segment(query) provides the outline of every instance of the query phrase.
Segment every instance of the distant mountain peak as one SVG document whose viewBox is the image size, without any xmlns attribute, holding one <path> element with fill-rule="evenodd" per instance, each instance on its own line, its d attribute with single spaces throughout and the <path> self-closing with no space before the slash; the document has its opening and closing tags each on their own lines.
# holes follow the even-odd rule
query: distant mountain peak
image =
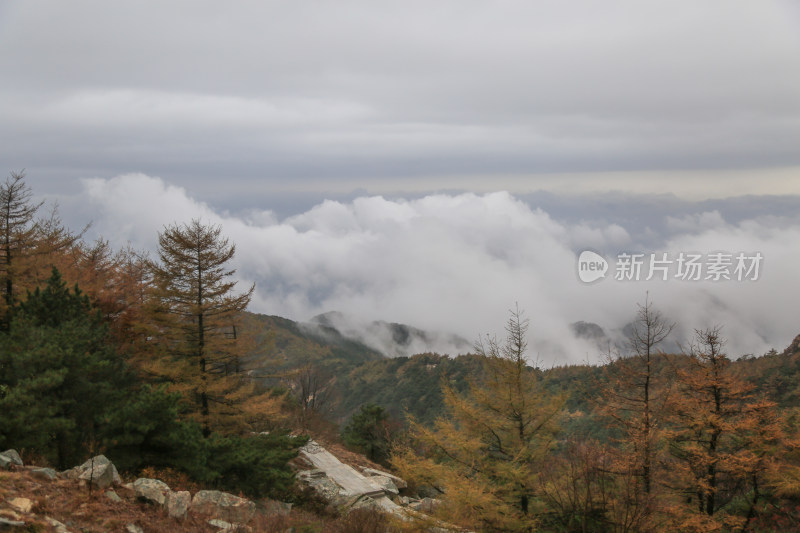
<svg viewBox="0 0 800 533">
<path fill-rule="evenodd" d="M 794 339 L 790 345 L 785 349 L 782 355 L 787 356 L 793 355 L 800 352 L 800 333 Z"/>
<path fill-rule="evenodd" d="M 334 329 L 344 337 L 364 344 L 382 353 L 388 357 L 409 356 L 420 353 L 431 352 L 454 355 L 471 352 L 473 344 L 462 337 L 451 333 L 430 331 L 405 324 L 380 320 L 367 321 L 338 311 L 330 311 L 312 317 L 309 322 L 320 326 Z"/>
</svg>

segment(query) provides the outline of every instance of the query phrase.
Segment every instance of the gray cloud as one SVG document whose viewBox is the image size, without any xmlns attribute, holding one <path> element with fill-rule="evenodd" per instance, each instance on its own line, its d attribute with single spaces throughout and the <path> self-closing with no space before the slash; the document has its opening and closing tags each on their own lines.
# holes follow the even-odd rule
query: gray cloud
<svg viewBox="0 0 800 533">
<path fill-rule="evenodd" d="M 505 2 L 501 4 L 456 0 L 441 2 L 246 2 L 224 7 L 212 2 L 110 4 L 106 2 L 6 2 L 0 13 L 0 66 L 5 74 L 0 87 L 0 141 L 5 146 L 0 164 L 11 170 L 25 167 L 54 190 L 64 191 L 63 180 L 137 172 L 167 176 L 212 202 L 219 193 L 216 180 L 232 180 L 238 188 L 283 187 L 356 180 L 355 189 L 394 179 L 403 190 L 403 178 L 429 175 L 433 191 L 442 175 L 534 174 L 543 172 L 796 166 L 800 164 L 800 72 L 794 67 L 800 48 L 800 15 L 793 1 L 716 1 L 677 6 L 671 2 L 618 2 L 611 6 L 589 2 Z"/>
</svg>

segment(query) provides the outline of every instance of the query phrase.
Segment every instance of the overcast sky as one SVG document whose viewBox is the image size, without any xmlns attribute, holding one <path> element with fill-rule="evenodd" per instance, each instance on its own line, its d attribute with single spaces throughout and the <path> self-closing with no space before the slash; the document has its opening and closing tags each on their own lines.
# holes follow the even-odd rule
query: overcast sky
<svg viewBox="0 0 800 533">
<path fill-rule="evenodd" d="M 25 170 L 35 194 L 59 202 L 65 220 L 77 227 L 93 219 L 95 232 L 115 241 L 151 248 L 162 225 L 196 216 L 220 223 L 240 248 L 240 275 L 260 283 L 255 310 L 302 319 L 330 309 L 474 335 L 502 324 L 504 311 L 518 299 L 555 342 L 567 320 L 593 320 L 610 329 L 630 316 L 647 289 L 644 284 L 602 283 L 586 287 L 576 281 L 573 255 L 587 245 L 612 256 L 622 250 L 654 252 L 690 247 L 699 252 L 765 250 L 764 278 L 751 284 L 665 284 L 663 304 L 687 320 L 722 308 L 742 352 L 786 345 L 800 329 L 791 319 L 786 295 L 800 289 L 795 277 L 800 183 L 800 5 L 796 1 L 546 1 L 292 2 L 115 2 L 5 1 L 0 11 L 0 170 Z M 552 361 L 586 358 L 575 345 Z"/>
</svg>

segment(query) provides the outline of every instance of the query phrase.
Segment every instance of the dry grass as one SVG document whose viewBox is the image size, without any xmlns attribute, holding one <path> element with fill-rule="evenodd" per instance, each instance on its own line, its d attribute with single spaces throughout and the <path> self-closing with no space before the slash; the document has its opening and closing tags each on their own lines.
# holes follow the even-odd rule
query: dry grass
<svg viewBox="0 0 800 533">
<path fill-rule="evenodd" d="M 0 494 L 4 501 L 0 503 L 0 511 L 13 511 L 7 501 L 17 497 L 27 498 L 35 503 L 30 513 L 17 513 L 32 531 L 50 531 L 54 528 L 46 523 L 45 516 L 61 521 L 71 530 L 94 532 L 123 531 L 127 524 L 137 524 L 149 533 L 212 532 L 218 531 L 198 517 L 190 517 L 185 520 L 170 519 L 163 510 L 136 500 L 133 491 L 118 486 L 115 490 L 123 501 L 115 502 L 105 496 L 105 491 L 93 490 L 75 480 L 61 480 L 49 481 L 33 476 L 26 468 L 17 471 L 0 473 Z"/>
</svg>

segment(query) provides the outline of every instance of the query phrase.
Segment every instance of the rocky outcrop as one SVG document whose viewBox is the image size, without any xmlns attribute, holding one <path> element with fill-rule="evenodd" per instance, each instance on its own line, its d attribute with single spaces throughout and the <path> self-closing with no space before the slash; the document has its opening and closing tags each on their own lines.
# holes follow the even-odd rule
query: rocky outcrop
<svg viewBox="0 0 800 533">
<path fill-rule="evenodd" d="M 298 480 L 310 487 L 325 500 L 345 511 L 367 508 L 391 514 L 403 521 L 408 521 L 421 519 L 435 525 L 425 530 L 440 533 L 452 533 L 463 531 L 461 528 L 441 521 L 431 516 L 441 504 L 441 500 L 419 495 L 412 497 L 400 495 L 401 489 L 407 489 L 407 483 L 401 478 L 385 471 L 363 467 L 358 470 L 342 462 L 312 439 L 300 451 L 300 458 L 314 468 L 299 471 L 297 475 Z"/>
<path fill-rule="evenodd" d="M 196 493 L 194 499 L 188 491 L 172 491 L 168 485 L 160 480 L 148 478 L 138 478 L 131 486 L 138 499 L 163 507 L 171 518 L 185 518 L 189 512 L 237 524 L 245 524 L 250 521 L 255 513 L 256 507 L 254 502 L 225 492 L 204 490 Z"/>
<path fill-rule="evenodd" d="M 364 507 L 372 507 L 394 514 L 402 515 L 401 509 L 392 499 L 399 494 L 398 486 L 391 478 L 396 478 L 401 485 L 406 486 L 404 481 L 390 474 L 372 469 L 365 469 L 369 476 L 342 462 L 318 443 L 311 439 L 300 451 L 300 456 L 314 468 L 298 472 L 298 480 L 312 488 L 325 500 L 344 509 Z"/>
<path fill-rule="evenodd" d="M 23 466 L 23 463 L 17 451 L 13 449 L 10 449 L 0 453 L 0 468 L 7 469 L 13 466 Z"/>
<path fill-rule="evenodd" d="M 350 466 L 343 463 L 331 453 L 311 439 L 307 444 L 300 449 L 300 455 L 337 486 L 338 495 L 347 498 L 360 495 L 379 496 L 384 493 L 383 487 L 374 482 Z M 318 472 L 311 476 L 312 479 L 321 477 Z"/>
<path fill-rule="evenodd" d="M 9 500 L 6 502 L 15 510 L 24 513 L 28 513 L 32 511 L 33 505 L 33 501 L 27 498 L 16 497 Z"/>
<path fill-rule="evenodd" d="M 201 490 L 194 495 L 191 502 L 190 512 L 222 520 L 230 523 L 243 524 L 247 524 L 254 516 L 256 509 L 255 503 L 249 500 L 224 492 L 212 490 Z"/>
<path fill-rule="evenodd" d="M 407 483 L 401 478 L 390 473 L 383 471 L 366 467 L 361 468 L 362 473 L 373 481 L 377 482 L 380 484 L 385 484 L 384 479 L 388 479 L 398 489 L 402 489 L 407 488 Z"/>
<path fill-rule="evenodd" d="M 71 479 L 78 479 L 91 484 L 97 488 L 104 489 L 110 486 L 121 484 L 121 479 L 117 470 L 113 463 L 103 455 L 99 455 L 88 460 L 81 465 L 73 468 L 62 473 L 62 476 Z"/>
<path fill-rule="evenodd" d="M 57 475 L 52 469 L 23 466 L 18 454 L 11 450 L 1 453 L 4 464 L 27 472 L 32 484 L 50 481 L 63 484 L 66 478 L 103 489 L 106 498 L 123 507 L 132 504 L 134 498 L 158 508 L 165 518 L 203 520 L 227 533 L 253 531 L 249 524 L 257 512 L 266 515 L 288 514 L 291 510 L 291 504 L 265 500 L 258 503 L 229 493 L 213 490 L 200 490 L 193 496 L 187 491 L 174 491 L 164 482 L 157 479 L 141 478 L 118 488 L 119 494 L 111 487 L 122 484 L 115 465 L 103 455 L 96 456 L 81 465 Z M 343 463 L 317 443 L 310 441 L 299 453 L 309 468 L 298 473 L 298 479 L 312 487 L 324 498 L 344 511 L 363 508 L 369 508 L 393 514 L 405 520 L 435 508 L 435 503 L 398 495 L 407 486 L 404 480 L 390 473 L 372 468 L 355 468 Z M 36 515 L 34 502 L 26 497 L 0 499 L 2 519 L 20 524 L 13 527 L 40 526 L 46 524 L 60 533 L 69 533 L 65 526 L 47 517 Z M 139 530 L 139 525 L 129 522 L 127 531 Z M 12 527 L 9 523 L 3 523 L 0 528 Z"/>
<path fill-rule="evenodd" d="M 256 505 L 253 501 L 224 492 L 208 490 L 198 491 L 193 498 L 189 491 L 174 491 L 163 481 L 150 478 L 138 478 L 133 483 L 125 484 L 124 488 L 134 492 L 135 498 L 164 510 L 169 518 L 184 519 L 191 513 L 220 526 L 220 530 L 227 533 L 251 531 L 246 524 L 252 520 L 256 512 Z M 125 501 L 110 487 L 122 484 L 115 465 L 103 455 L 97 456 L 76 467 L 58 474 L 51 468 L 24 467 L 18 453 L 12 449 L 0 454 L 3 468 L 19 467 L 40 480 L 57 482 L 58 478 L 79 481 L 105 490 L 105 497 L 117 503 Z M 49 517 L 36 516 L 34 502 L 26 497 L 0 499 L 0 532 L 10 528 L 21 528 L 38 527 L 45 523 L 59 533 L 70 533 L 65 525 Z M 288 513 L 292 505 L 271 501 L 272 508 L 265 503 L 266 513 Z M 142 531 L 138 525 L 131 523 L 126 526 L 126 531 Z"/>
<path fill-rule="evenodd" d="M 192 501 L 191 494 L 187 491 L 182 491 L 172 492 L 172 491 L 168 493 L 166 500 L 165 507 L 169 517 L 181 519 L 186 517 Z"/>
<path fill-rule="evenodd" d="M 168 494 L 172 492 L 169 486 L 162 481 L 156 479 L 146 478 L 139 478 L 134 481 L 132 487 L 138 499 L 162 506 L 166 504 Z"/>
<path fill-rule="evenodd" d="M 786 356 L 790 356 L 800 352 L 800 335 L 797 335 L 792 342 L 784 351 L 782 355 Z"/>
</svg>

